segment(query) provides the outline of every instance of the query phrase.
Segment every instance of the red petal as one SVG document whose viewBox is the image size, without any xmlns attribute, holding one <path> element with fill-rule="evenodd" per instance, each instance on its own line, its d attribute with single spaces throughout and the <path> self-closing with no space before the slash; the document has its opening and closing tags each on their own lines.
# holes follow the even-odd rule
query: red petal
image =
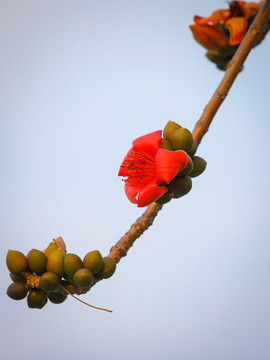
<svg viewBox="0 0 270 360">
<path fill-rule="evenodd" d="M 204 47 L 209 50 L 217 52 L 223 49 L 227 44 L 229 40 L 229 36 L 224 32 L 216 28 L 209 25 L 201 25 L 197 24 L 195 25 L 191 25 L 190 28 L 196 41 Z"/>
<path fill-rule="evenodd" d="M 156 177 L 156 182 L 158 186 L 163 182 L 169 183 L 180 171 L 184 169 L 188 162 L 188 156 L 186 152 L 181 150 L 175 151 L 171 151 L 160 148 L 156 155 L 155 161 Z"/>
<path fill-rule="evenodd" d="M 158 131 L 153 132 L 140 137 L 133 141 L 133 150 L 136 151 L 144 152 L 144 153 L 149 155 L 154 158 L 154 157 L 160 146 L 162 138 L 161 139 L 162 130 L 158 130 Z"/>
<path fill-rule="evenodd" d="M 129 200 L 133 203 L 137 203 L 137 199 L 136 198 L 138 194 L 139 190 L 139 189 L 133 186 L 129 180 L 128 178 L 125 182 L 125 192 Z"/>
<path fill-rule="evenodd" d="M 232 45 L 236 45 L 240 43 L 243 39 L 245 35 L 247 28 L 247 19 L 243 17 L 236 17 L 229 19 L 226 23 L 226 28 L 229 30 L 230 34 L 229 44 Z"/>
<path fill-rule="evenodd" d="M 155 180 L 151 181 L 153 182 L 150 182 L 139 191 L 138 200 L 138 207 L 142 207 L 146 206 L 150 204 L 161 197 L 164 193 L 168 191 L 169 190 L 165 187 L 158 187 L 156 184 Z"/>
</svg>

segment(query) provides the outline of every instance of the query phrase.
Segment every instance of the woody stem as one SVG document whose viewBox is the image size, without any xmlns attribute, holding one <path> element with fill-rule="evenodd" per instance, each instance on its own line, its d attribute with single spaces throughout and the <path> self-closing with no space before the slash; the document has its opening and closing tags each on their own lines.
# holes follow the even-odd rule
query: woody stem
<svg viewBox="0 0 270 360">
<path fill-rule="evenodd" d="M 214 117 L 220 106 L 226 97 L 234 81 L 239 73 L 242 69 L 244 63 L 252 48 L 260 42 L 269 30 L 270 26 L 270 0 L 266 0 L 255 18 L 237 51 L 229 64 L 224 76 L 221 82 L 203 112 L 201 117 L 197 122 L 193 131 L 193 136 L 197 143 L 199 144 L 206 133 Z M 126 233 L 110 250 L 109 256 L 115 258 L 116 262 L 119 262 L 122 257 L 126 256 L 127 252 L 132 246 L 136 239 L 140 237 L 145 230 L 152 224 L 159 211 L 162 209 L 162 205 L 156 203 L 152 203 L 143 214 L 131 227 Z"/>
</svg>

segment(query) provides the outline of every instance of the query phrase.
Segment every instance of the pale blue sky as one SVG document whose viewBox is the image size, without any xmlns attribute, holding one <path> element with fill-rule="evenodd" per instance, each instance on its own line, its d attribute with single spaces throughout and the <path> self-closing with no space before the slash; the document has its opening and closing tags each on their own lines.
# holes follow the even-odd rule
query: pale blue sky
<svg viewBox="0 0 270 360">
<path fill-rule="evenodd" d="M 226 2 L 210 0 L 189 2 L 166 0 L 122 1 L 0 0 L 1 17 L 0 26 L 0 87 L 1 221 L 1 355 L 4 360 L 61 358 L 68 360 L 75 358 L 149 360 L 268 360 L 270 356 L 270 300 L 269 145 L 269 120 L 270 36 L 252 52 L 198 151 L 208 162 L 207 171 L 193 182 L 193 189 L 186 197 L 166 205 L 151 228 L 137 241 L 126 257 L 119 263 L 114 277 L 96 285 L 91 292 L 80 298 L 94 305 L 114 309 L 112 314 L 90 309 L 71 298 L 61 305 L 48 304 L 43 310 L 29 310 L 25 301 L 14 302 L 4 294 L 10 282 L 5 263 L 6 249 L 15 249 L 27 253 L 31 248 L 44 249 L 52 238 L 62 235 L 69 251 L 83 257 L 89 250 L 99 249 L 104 256 L 143 211 L 130 203 L 125 196 L 121 179 L 117 177 L 118 169 L 133 140 L 140 135 L 163 128 L 170 119 L 192 130 L 224 74 L 204 57 L 204 49 L 195 42 L 188 27 L 194 14 L 206 16 L 218 8 L 227 7 Z"/>
</svg>

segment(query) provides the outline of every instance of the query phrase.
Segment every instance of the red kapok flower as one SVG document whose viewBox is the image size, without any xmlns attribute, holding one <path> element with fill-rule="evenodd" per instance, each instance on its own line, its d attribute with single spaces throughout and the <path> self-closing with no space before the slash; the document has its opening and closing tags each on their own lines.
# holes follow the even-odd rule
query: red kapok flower
<svg viewBox="0 0 270 360">
<path fill-rule="evenodd" d="M 218 53 L 220 51 L 227 45 L 234 46 L 240 44 L 244 37 L 248 27 L 248 19 L 256 15 L 262 5 L 263 1 L 259 3 L 240 1 L 231 1 L 229 3 L 230 9 L 220 9 L 213 12 L 211 16 L 203 18 L 204 17 L 196 16 L 194 18 L 195 25 L 190 26 L 194 37 L 200 44 L 208 50 Z"/>
<path fill-rule="evenodd" d="M 128 198 L 132 203 L 137 203 L 138 207 L 146 206 L 159 199 L 162 195 L 168 191 L 166 184 L 169 184 L 176 176 L 180 171 L 184 169 L 188 162 L 188 157 L 187 153 L 181 150 L 171 151 L 161 148 L 162 130 L 156 131 L 140 137 L 133 141 L 132 146 L 122 162 L 118 175 L 128 178 L 125 181 L 125 191 Z"/>
</svg>

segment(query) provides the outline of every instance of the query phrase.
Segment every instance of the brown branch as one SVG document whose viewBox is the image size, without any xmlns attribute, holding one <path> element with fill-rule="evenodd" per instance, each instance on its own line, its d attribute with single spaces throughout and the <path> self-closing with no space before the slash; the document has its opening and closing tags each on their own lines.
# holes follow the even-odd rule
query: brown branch
<svg viewBox="0 0 270 360">
<path fill-rule="evenodd" d="M 197 143 L 199 144 L 206 132 L 207 132 L 215 114 L 226 97 L 234 81 L 238 74 L 243 68 L 243 64 L 251 50 L 255 46 L 261 41 L 269 29 L 270 25 L 270 0 L 266 0 L 251 25 L 245 37 L 231 61 L 221 82 L 207 106 L 206 106 L 202 115 L 196 124 L 193 132 L 193 136 Z M 115 258 L 116 262 L 119 262 L 122 257 L 126 256 L 127 252 L 132 246 L 136 239 L 140 237 L 145 230 L 152 224 L 159 211 L 160 211 L 163 206 L 153 202 L 147 209 L 140 218 L 137 219 L 130 229 L 110 250 L 109 256 Z"/>
<path fill-rule="evenodd" d="M 159 211 L 161 210 L 163 205 L 155 203 L 151 203 L 141 217 L 136 220 L 136 221 L 121 239 L 111 248 L 109 256 L 115 258 L 116 262 L 118 263 L 122 257 L 126 256 L 128 251 L 133 244 L 136 239 L 142 235 L 144 231 L 148 229 L 152 224 Z"/>
</svg>

